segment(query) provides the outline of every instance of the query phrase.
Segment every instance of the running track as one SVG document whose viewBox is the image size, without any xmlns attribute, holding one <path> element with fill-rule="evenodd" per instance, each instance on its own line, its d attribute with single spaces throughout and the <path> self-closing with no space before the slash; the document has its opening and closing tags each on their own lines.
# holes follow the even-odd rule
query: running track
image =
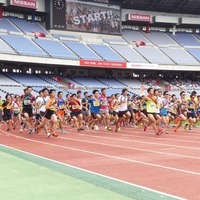
<svg viewBox="0 0 200 200">
<path fill-rule="evenodd" d="M 44 134 L 35 135 L 37 134 L 28 135 L 25 133 L 18 133 L 17 131 L 10 133 L 6 133 L 4 124 L 0 126 L 0 143 L 4 145 L 51 159 L 67 164 L 107 176 L 155 190 L 180 197 L 187 199 L 200 200 L 200 192 L 199 188 L 200 180 L 200 128 L 194 128 L 192 132 L 187 132 L 182 130 L 179 134 L 174 134 L 171 128 L 168 135 L 155 136 L 150 129 L 144 132 L 141 128 L 137 129 L 126 127 L 123 131 L 119 133 L 104 131 L 103 126 L 101 131 L 86 130 L 80 133 L 68 126 L 66 129 L 68 133 L 64 135 L 60 134 L 58 138 L 49 138 L 48 140 Z"/>
</svg>

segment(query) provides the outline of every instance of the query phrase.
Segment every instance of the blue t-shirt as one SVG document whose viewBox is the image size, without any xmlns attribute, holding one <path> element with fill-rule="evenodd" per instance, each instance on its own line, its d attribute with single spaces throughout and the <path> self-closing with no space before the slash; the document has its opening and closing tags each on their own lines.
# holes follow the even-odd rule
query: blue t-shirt
<svg viewBox="0 0 200 200">
<path fill-rule="evenodd" d="M 98 113 L 96 114 L 100 113 L 100 101 L 92 98 L 93 99 L 89 99 L 88 102 L 90 106 L 90 109 L 91 113 Z"/>
<path fill-rule="evenodd" d="M 57 99 L 57 103 L 59 110 L 61 110 L 65 109 L 65 100 L 63 99 Z"/>
</svg>

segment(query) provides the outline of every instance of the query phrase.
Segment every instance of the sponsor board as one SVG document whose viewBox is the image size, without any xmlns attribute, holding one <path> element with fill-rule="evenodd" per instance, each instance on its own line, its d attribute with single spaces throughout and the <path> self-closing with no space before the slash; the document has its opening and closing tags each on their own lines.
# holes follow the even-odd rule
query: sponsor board
<svg viewBox="0 0 200 200">
<path fill-rule="evenodd" d="M 127 63 L 127 69 L 153 69 L 151 70 L 159 69 L 159 68 L 158 64 L 154 64 L 142 63 Z"/>
<path fill-rule="evenodd" d="M 10 5 L 21 7 L 33 9 L 37 9 L 38 5 L 37 6 L 37 1 L 33 0 L 10 0 Z"/>
<path fill-rule="evenodd" d="M 80 66 L 95 67 L 111 68 L 126 68 L 127 64 L 126 62 L 116 62 L 102 61 L 86 60 L 80 60 Z"/>
<path fill-rule="evenodd" d="M 132 13 L 128 14 L 128 20 L 131 21 L 135 21 L 146 22 L 150 22 L 151 20 L 151 19 L 150 15 L 136 14 L 130 14 Z"/>
</svg>

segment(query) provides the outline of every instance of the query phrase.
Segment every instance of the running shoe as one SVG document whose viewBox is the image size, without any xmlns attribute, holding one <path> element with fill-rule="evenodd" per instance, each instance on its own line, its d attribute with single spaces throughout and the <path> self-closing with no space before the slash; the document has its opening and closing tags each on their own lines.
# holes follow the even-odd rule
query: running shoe
<svg viewBox="0 0 200 200">
<path fill-rule="evenodd" d="M 111 127 L 107 127 L 108 132 L 109 131 L 113 131 Z"/>
<path fill-rule="evenodd" d="M 58 137 L 58 134 L 54 133 L 52 133 L 53 138 L 54 137 Z"/>
<path fill-rule="evenodd" d="M 93 127 L 95 128 L 93 129 L 98 131 L 99 129 L 97 125 L 96 125 Z"/>
<path fill-rule="evenodd" d="M 184 128 L 187 132 L 188 130 L 188 126 L 190 125 L 186 124 L 185 124 Z"/>
<path fill-rule="evenodd" d="M 51 133 L 47 133 L 47 138 L 50 138 L 52 134 Z"/>
<path fill-rule="evenodd" d="M 29 129 L 28 134 L 31 134 L 32 133 L 32 129 Z"/>
</svg>

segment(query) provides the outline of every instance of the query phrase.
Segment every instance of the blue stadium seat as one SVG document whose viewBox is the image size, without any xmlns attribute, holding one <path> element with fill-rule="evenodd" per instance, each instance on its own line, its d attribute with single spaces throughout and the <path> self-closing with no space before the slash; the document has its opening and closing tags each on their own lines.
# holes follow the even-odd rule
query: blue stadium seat
<svg viewBox="0 0 200 200">
<path fill-rule="evenodd" d="M 109 61 L 119 61 L 123 62 L 126 60 L 124 59 L 118 54 L 108 46 L 107 45 L 95 44 L 89 44 L 89 45 L 95 52 L 106 60 Z"/>
<path fill-rule="evenodd" d="M 74 59 L 79 59 L 75 54 L 62 44 L 59 41 L 47 39 L 33 39 L 33 41 L 43 49 L 51 56 L 57 58 Z"/>
<path fill-rule="evenodd" d="M 15 27 L 13 27 L 15 26 L 11 24 L 7 18 L 1 18 L 0 21 L 0 29 L 4 29 L 10 32 L 10 31 L 15 32 L 19 32 L 19 30 Z"/>
<path fill-rule="evenodd" d="M 38 22 L 33 23 L 24 19 L 22 19 L 14 17 L 8 17 L 9 20 L 16 25 L 19 29 L 25 33 L 28 32 L 41 32 L 47 34 L 49 33 L 37 23 Z"/>
<path fill-rule="evenodd" d="M 176 33 L 176 35 L 172 35 L 171 33 L 167 34 L 170 35 L 171 39 L 172 38 L 178 43 L 182 46 L 200 46 L 200 42 L 193 34 L 189 33 Z"/>
<path fill-rule="evenodd" d="M 20 54 L 24 55 L 41 56 L 45 57 L 48 55 L 43 51 L 35 44 L 30 40 L 22 36 L 3 35 L 0 35 L 1 38 L 14 49 Z"/>
<path fill-rule="evenodd" d="M 78 42 L 67 41 L 63 43 L 68 47 L 74 52 L 81 58 L 83 59 L 96 60 L 101 60 L 103 59 L 99 56 L 87 46 L 85 44 Z"/>
</svg>

